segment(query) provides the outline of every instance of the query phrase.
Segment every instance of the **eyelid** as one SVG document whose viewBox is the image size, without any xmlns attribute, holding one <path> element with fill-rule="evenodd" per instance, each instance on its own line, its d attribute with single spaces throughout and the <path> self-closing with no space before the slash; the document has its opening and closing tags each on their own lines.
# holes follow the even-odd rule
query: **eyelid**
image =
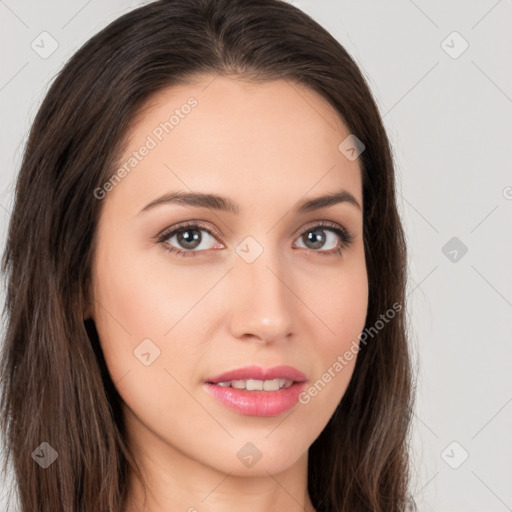
<svg viewBox="0 0 512 512">
<path fill-rule="evenodd" d="M 301 234 L 309 229 L 316 227 L 320 225 L 323 227 L 328 227 L 342 231 L 347 232 L 348 235 L 348 231 L 339 223 L 327 220 L 317 219 L 319 220 L 312 221 L 303 226 L 296 231 L 293 235 L 294 236 L 297 234 Z"/>
</svg>

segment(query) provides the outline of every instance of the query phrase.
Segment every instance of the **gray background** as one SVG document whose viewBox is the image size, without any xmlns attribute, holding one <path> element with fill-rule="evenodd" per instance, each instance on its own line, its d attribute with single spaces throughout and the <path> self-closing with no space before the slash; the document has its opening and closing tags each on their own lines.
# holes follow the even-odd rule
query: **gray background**
<svg viewBox="0 0 512 512">
<path fill-rule="evenodd" d="M 408 292 L 411 342 L 418 368 L 418 393 L 413 429 L 412 452 L 414 466 L 413 489 L 420 511 L 512 511 L 512 403 L 511 366 L 512 286 L 511 271 L 512 177 L 510 170 L 512 151 L 511 0 L 486 2 L 398 0 L 383 2 L 374 1 L 294 0 L 294 4 L 312 16 L 344 45 L 363 70 L 380 108 L 392 144 L 398 175 L 399 204 L 409 243 L 409 275 Z M 18 1 L 0 1 L 1 44 L 0 99 L 1 112 L 0 234 L 3 246 L 13 195 L 13 185 L 30 124 L 54 75 L 78 47 L 112 20 L 141 3 L 116 0 Z M 45 30 L 58 42 L 58 48 L 45 59 L 30 47 L 33 41 L 42 46 L 40 35 Z"/>
</svg>

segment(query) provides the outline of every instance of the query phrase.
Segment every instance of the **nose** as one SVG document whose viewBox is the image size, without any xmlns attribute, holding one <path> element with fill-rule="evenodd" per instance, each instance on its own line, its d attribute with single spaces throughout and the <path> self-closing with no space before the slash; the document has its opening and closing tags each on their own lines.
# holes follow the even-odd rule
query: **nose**
<svg viewBox="0 0 512 512">
<path fill-rule="evenodd" d="M 235 338 L 251 340 L 262 343 L 273 343 L 287 341 L 292 334 L 293 328 L 292 320 L 297 317 L 297 312 L 293 310 L 300 302 L 293 292 L 293 286 L 292 279 L 278 257 L 270 256 L 270 251 L 264 251 L 262 255 L 250 264 L 241 258 L 235 263 L 235 267 L 230 274 L 230 323 L 231 333 Z"/>
</svg>

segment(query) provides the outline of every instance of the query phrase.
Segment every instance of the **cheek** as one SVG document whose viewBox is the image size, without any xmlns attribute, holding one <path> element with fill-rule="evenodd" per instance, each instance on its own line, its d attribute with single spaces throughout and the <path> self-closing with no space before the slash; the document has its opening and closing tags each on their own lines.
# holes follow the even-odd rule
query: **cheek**
<svg viewBox="0 0 512 512">
<path fill-rule="evenodd" d="M 308 291 L 304 292 L 318 319 L 319 332 L 325 333 L 317 338 L 320 343 L 314 347 L 325 355 L 331 358 L 341 350 L 345 350 L 358 336 L 364 328 L 368 304 L 368 281 L 363 251 L 357 256 L 346 260 L 337 271 L 333 271 L 317 282 L 322 283 L 322 288 L 315 288 L 308 285 Z"/>
<path fill-rule="evenodd" d="M 199 323 L 190 320 L 199 309 L 203 316 L 205 312 L 198 306 L 201 300 L 218 278 L 210 273 L 204 280 L 198 271 L 187 270 L 185 266 L 177 266 L 171 271 L 164 252 L 152 251 L 157 257 L 153 259 L 146 254 L 134 250 L 122 252 L 118 249 L 127 244 L 117 243 L 98 251 L 95 272 L 95 310 L 94 319 L 105 358 L 114 382 L 124 376 L 127 372 L 149 367 L 172 368 L 177 360 L 188 361 L 193 353 L 199 350 Z M 178 332 L 185 343 L 170 343 Z"/>
<path fill-rule="evenodd" d="M 359 350 L 359 336 L 365 325 L 368 303 L 368 281 L 364 257 L 350 260 L 342 271 L 332 274 L 330 279 L 323 280 L 325 286 L 323 292 L 308 293 L 308 302 L 315 305 L 315 312 L 318 318 L 311 321 L 311 332 L 314 333 L 313 325 L 317 326 L 318 335 L 311 336 L 315 343 L 313 349 L 319 362 L 310 386 L 304 392 L 302 403 L 316 402 L 315 409 L 321 414 L 332 413 L 343 396 L 352 376 Z"/>
<path fill-rule="evenodd" d="M 120 253 L 110 246 L 110 253 L 98 251 L 95 292 L 96 304 L 94 319 L 106 364 L 113 382 L 124 402 L 132 411 L 136 411 L 137 418 L 148 425 L 174 425 L 176 416 L 181 411 L 189 411 L 194 403 L 179 384 L 189 385 L 184 379 L 194 373 L 194 359 L 190 356 L 200 357 L 200 347 L 193 341 L 200 339 L 189 329 L 195 327 L 188 322 L 187 311 L 193 317 L 193 307 L 213 283 L 197 282 L 191 274 L 187 280 L 178 267 L 173 275 L 162 275 L 162 265 L 148 264 L 147 256 L 137 255 L 136 251 Z M 199 407 L 193 412 L 200 422 L 202 412 Z M 172 343 L 177 337 L 177 332 L 182 343 Z M 185 328 L 188 336 L 182 336 Z"/>
</svg>

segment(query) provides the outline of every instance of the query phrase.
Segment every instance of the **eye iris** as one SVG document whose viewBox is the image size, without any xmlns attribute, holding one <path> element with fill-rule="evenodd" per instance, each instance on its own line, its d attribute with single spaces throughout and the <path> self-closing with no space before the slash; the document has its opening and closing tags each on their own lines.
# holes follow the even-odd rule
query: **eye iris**
<svg viewBox="0 0 512 512">
<path fill-rule="evenodd" d="M 187 229 L 178 232 L 177 235 L 178 242 L 183 245 L 187 249 L 193 249 L 200 245 L 202 236 L 201 238 L 200 230 L 194 229 Z M 194 233 L 191 237 L 190 233 Z M 188 245 L 192 243 L 192 246 Z"/>
<path fill-rule="evenodd" d="M 321 248 L 322 246 L 325 242 L 325 235 L 322 229 L 315 229 L 317 230 L 312 230 L 308 231 L 307 236 L 307 242 L 312 241 L 313 243 L 314 248 Z M 322 233 L 319 236 L 318 233 Z"/>
</svg>

